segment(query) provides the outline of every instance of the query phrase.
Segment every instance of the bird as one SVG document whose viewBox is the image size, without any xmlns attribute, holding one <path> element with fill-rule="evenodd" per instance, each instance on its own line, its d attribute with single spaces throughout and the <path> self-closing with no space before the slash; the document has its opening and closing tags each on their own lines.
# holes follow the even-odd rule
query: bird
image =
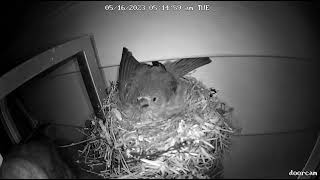
<svg viewBox="0 0 320 180">
<path fill-rule="evenodd" d="M 209 57 L 187 58 L 180 59 L 173 62 L 167 62 L 163 64 L 158 61 L 153 61 L 151 65 L 138 61 L 126 47 L 123 48 L 118 75 L 118 81 L 119 99 L 123 108 L 123 111 L 129 116 L 140 119 L 142 118 L 150 118 L 154 120 L 160 120 L 167 119 L 182 112 L 186 104 L 185 101 L 187 86 L 187 82 L 182 79 L 185 75 L 199 67 L 203 66 L 212 62 L 212 61 Z"/>
</svg>

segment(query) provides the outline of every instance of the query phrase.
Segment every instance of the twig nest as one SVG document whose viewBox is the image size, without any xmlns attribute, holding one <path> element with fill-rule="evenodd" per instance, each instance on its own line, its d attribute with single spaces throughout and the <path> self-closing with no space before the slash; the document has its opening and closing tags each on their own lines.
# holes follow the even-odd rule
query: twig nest
<svg viewBox="0 0 320 180">
<path fill-rule="evenodd" d="M 82 159 L 91 169 L 86 170 L 100 175 L 106 178 L 209 178 L 220 177 L 223 168 L 221 163 L 224 152 L 229 149 L 231 136 L 236 130 L 231 123 L 231 115 L 232 108 L 227 107 L 225 103 L 221 102 L 213 88 L 208 88 L 193 77 L 184 77 L 189 85 L 187 90 L 186 105 L 183 112 L 169 119 L 162 119 L 158 120 L 150 119 L 145 119 L 142 121 L 138 121 L 128 118 L 122 110 L 118 95 L 117 85 L 113 81 L 107 91 L 107 98 L 105 100 L 103 109 L 106 115 L 106 123 L 96 117 L 91 119 L 93 127 L 88 135 L 89 138 L 97 137 L 93 140 L 88 142 L 84 149 L 80 151 Z M 98 169 L 104 167 L 102 171 Z"/>
</svg>

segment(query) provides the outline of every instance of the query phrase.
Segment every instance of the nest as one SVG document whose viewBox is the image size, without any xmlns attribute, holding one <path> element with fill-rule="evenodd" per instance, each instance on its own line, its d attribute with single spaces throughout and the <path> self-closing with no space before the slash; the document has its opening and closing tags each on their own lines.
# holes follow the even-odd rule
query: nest
<svg viewBox="0 0 320 180">
<path fill-rule="evenodd" d="M 171 118 L 158 121 L 151 120 L 137 121 L 129 118 L 121 111 L 122 107 L 119 101 L 117 85 L 116 82 L 111 82 L 109 87 L 106 92 L 108 96 L 104 101 L 105 122 L 97 117 L 92 117 L 86 122 L 86 126 L 83 130 L 87 137 L 84 147 L 79 152 L 79 162 L 85 165 L 85 171 L 93 173 L 106 178 L 194 178 L 221 178 L 223 170 L 222 163 L 223 154 L 230 149 L 232 135 L 236 132 L 231 120 L 232 108 L 225 106 L 227 105 L 218 99 L 217 92 L 212 88 L 208 88 L 198 80 L 190 76 L 182 78 L 188 82 L 187 96 L 186 99 L 187 105 L 184 111 L 178 115 Z"/>
</svg>

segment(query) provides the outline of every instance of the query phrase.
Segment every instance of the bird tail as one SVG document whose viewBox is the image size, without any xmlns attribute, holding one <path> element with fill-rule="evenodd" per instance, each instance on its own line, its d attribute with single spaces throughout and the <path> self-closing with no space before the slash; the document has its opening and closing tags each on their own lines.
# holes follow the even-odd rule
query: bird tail
<svg viewBox="0 0 320 180">
<path fill-rule="evenodd" d="M 195 69 L 207 64 L 211 63 L 211 59 L 208 57 L 202 57 L 198 58 L 186 58 L 178 60 L 174 62 L 171 62 L 165 63 L 165 66 L 166 70 L 174 74 L 178 77 L 182 77 Z"/>
</svg>

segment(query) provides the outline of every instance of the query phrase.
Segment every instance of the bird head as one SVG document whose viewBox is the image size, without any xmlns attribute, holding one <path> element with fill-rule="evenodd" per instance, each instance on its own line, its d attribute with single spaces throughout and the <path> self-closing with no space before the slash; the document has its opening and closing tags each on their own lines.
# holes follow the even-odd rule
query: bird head
<svg viewBox="0 0 320 180">
<path fill-rule="evenodd" d="M 149 69 L 145 69 L 145 71 L 141 71 L 141 73 L 137 74 L 136 79 L 137 79 L 135 87 L 131 89 L 137 91 L 133 97 L 136 101 L 139 108 L 145 111 L 149 110 L 153 110 L 155 111 L 160 108 L 164 106 L 176 92 L 177 86 L 178 86 L 178 82 L 174 76 L 159 67 L 156 66 Z"/>
</svg>

